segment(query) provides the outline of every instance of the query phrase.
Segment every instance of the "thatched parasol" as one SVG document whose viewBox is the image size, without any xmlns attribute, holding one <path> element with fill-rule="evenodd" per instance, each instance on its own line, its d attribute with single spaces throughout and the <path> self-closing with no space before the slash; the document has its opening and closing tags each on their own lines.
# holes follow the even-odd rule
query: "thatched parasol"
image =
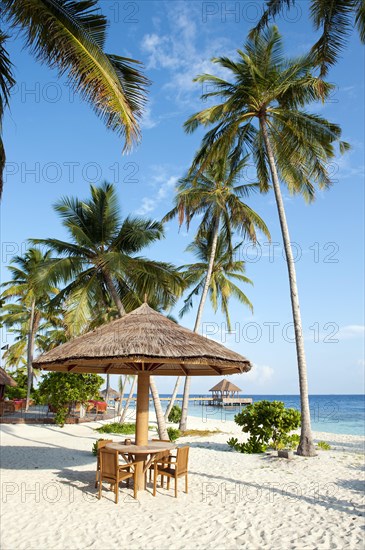
<svg viewBox="0 0 365 550">
<path fill-rule="evenodd" d="M 146 445 L 148 440 L 149 384 L 150 375 L 176 376 L 181 375 L 197 376 L 222 375 L 246 372 L 252 368 L 248 359 L 227 349 L 222 345 L 199 335 L 171 321 L 161 314 L 150 308 L 147 303 L 121 318 L 106 324 L 88 333 L 59 346 L 42 355 L 32 363 L 41 370 L 78 373 L 133 374 L 138 374 L 136 425 L 136 445 Z M 143 486 L 142 472 L 138 473 L 138 485 Z"/>
<path fill-rule="evenodd" d="M 16 387 L 17 385 L 16 381 L 2 368 L 0 366 L 0 399 L 3 398 L 5 390 L 5 386 L 7 385 L 12 387 Z"/>
<path fill-rule="evenodd" d="M 109 388 L 108 392 L 109 398 L 116 398 L 120 397 L 121 394 L 119 392 L 112 388 Z M 102 397 L 105 398 L 107 394 L 107 389 L 104 389 L 99 392 Z"/>
</svg>

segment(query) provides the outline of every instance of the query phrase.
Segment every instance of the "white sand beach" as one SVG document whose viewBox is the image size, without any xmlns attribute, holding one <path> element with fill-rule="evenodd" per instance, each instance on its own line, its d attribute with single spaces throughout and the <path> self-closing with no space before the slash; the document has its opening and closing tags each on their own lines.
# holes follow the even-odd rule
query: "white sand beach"
<svg viewBox="0 0 365 550">
<path fill-rule="evenodd" d="M 25 549 L 29 550 L 132 549 L 185 549 L 213 547 L 217 549 L 360 549 L 364 549 L 364 438 L 315 432 L 315 440 L 325 440 L 333 446 L 331 451 L 320 451 L 316 458 L 279 459 L 271 454 L 247 455 L 232 452 L 226 444 L 229 434 L 237 434 L 243 440 L 243 435 L 233 421 L 206 420 L 190 417 L 189 428 L 220 430 L 224 432 L 204 437 L 180 438 L 177 445 L 191 445 L 189 469 L 190 473 L 189 494 L 184 493 L 182 479 L 178 499 L 174 498 L 173 490 L 159 489 L 155 499 L 148 486 L 148 492 L 140 492 L 136 502 L 132 497 L 132 490 L 121 486 L 119 504 L 115 505 L 112 492 L 105 490 L 101 501 L 97 500 L 94 480 L 96 459 L 91 453 L 92 442 L 102 436 L 93 430 L 100 422 L 60 427 L 50 425 L 39 426 L 1 424 L 1 549 L 6 550 Z M 113 435 L 115 442 L 125 438 Z"/>
</svg>

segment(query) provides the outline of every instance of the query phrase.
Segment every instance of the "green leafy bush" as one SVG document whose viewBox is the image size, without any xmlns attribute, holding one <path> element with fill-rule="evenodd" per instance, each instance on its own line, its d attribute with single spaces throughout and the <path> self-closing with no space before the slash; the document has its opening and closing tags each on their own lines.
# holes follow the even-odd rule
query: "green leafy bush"
<svg viewBox="0 0 365 550">
<path fill-rule="evenodd" d="M 67 417 L 70 413 L 72 406 L 78 403 L 86 404 L 88 400 L 95 398 L 99 398 L 99 390 L 104 381 L 101 376 L 93 374 L 79 374 L 71 373 L 51 372 L 44 376 L 39 386 L 38 391 L 39 397 L 44 404 L 50 404 L 55 411 L 55 420 L 57 424 L 63 426 Z"/>
<path fill-rule="evenodd" d="M 181 433 L 179 429 L 171 427 L 168 427 L 167 430 L 169 437 L 170 441 L 174 441 L 178 439 L 181 435 Z"/>
<path fill-rule="evenodd" d="M 98 444 L 99 441 L 103 441 L 106 439 L 102 438 L 100 438 L 94 442 L 92 448 L 92 454 L 95 456 L 97 456 Z"/>
<path fill-rule="evenodd" d="M 102 433 L 108 433 L 121 434 L 130 435 L 135 433 L 135 424 L 133 423 L 124 423 L 122 424 L 118 422 L 113 422 L 115 423 L 109 423 L 102 426 L 96 429 L 97 432 Z"/>
<path fill-rule="evenodd" d="M 317 444 L 317 448 L 323 450 L 329 450 L 331 449 L 331 445 L 324 441 L 319 441 Z"/>
<path fill-rule="evenodd" d="M 293 444 L 297 440 L 288 434 L 300 426 L 301 417 L 300 412 L 292 408 L 285 408 L 284 402 L 263 400 L 246 406 L 241 412 L 235 416 L 235 422 L 242 427 L 242 431 L 251 435 L 246 443 L 239 443 L 237 438 L 232 438 L 227 442 L 230 447 L 237 451 L 244 453 L 260 453 L 265 452 L 269 444 L 276 449 L 282 448 L 286 445 Z"/>
<path fill-rule="evenodd" d="M 174 423 L 179 423 L 181 419 L 182 414 L 182 410 L 180 406 L 178 405 L 174 405 L 171 410 L 168 416 L 168 421 Z"/>
<path fill-rule="evenodd" d="M 111 423 L 105 424 L 95 430 L 98 432 L 103 433 L 119 434 L 126 435 L 130 435 L 135 433 L 135 423 L 124 423 L 122 424 L 118 422 Z M 149 426 L 149 430 L 156 429 L 152 426 Z"/>
</svg>

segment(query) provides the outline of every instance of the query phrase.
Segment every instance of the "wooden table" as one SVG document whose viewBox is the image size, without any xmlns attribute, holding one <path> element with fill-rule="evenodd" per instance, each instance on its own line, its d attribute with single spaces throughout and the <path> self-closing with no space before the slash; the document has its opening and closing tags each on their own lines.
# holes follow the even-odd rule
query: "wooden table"
<svg viewBox="0 0 365 550">
<path fill-rule="evenodd" d="M 148 441 L 146 445 L 136 445 L 134 441 L 131 445 L 126 445 L 122 442 L 118 443 L 115 442 L 106 444 L 106 448 L 117 450 L 127 462 L 136 462 L 136 468 L 137 474 L 136 476 L 137 490 L 145 490 L 145 473 L 153 461 L 156 454 L 163 451 L 169 451 L 176 448 L 176 445 L 173 443 L 157 441 Z"/>
</svg>

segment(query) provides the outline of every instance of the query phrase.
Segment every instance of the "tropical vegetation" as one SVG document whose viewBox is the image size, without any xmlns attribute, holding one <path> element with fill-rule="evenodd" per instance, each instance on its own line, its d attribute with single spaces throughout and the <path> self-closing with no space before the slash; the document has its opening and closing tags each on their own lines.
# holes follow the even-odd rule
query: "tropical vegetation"
<svg viewBox="0 0 365 550">
<path fill-rule="evenodd" d="M 15 83 L 14 68 L 7 51 L 6 44 L 10 34 L 21 37 L 25 45 L 38 61 L 57 71 L 60 77 L 66 76 L 69 87 L 91 105 L 94 111 L 103 121 L 107 127 L 125 139 L 125 149 L 130 149 L 132 145 L 140 140 L 140 131 L 139 124 L 146 100 L 146 89 L 148 81 L 141 71 L 139 61 L 106 52 L 105 46 L 108 22 L 105 16 L 100 13 L 99 2 L 95 0 L 78 1 L 70 0 L 2 0 L 1 5 L 2 24 L 8 24 L 7 33 L 0 29 L 0 197 L 3 185 L 2 173 L 5 163 L 5 154 L 2 138 L 2 121 L 5 108 L 9 105 L 11 89 Z"/>
<path fill-rule="evenodd" d="M 301 415 L 299 411 L 293 408 L 286 408 L 283 402 L 262 400 L 248 405 L 239 413 L 234 418 L 235 422 L 242 427 L 242 432 L 250 434 L 248 440 L 242 443 L 238 442 L 237 438 L 231 438 L 227 443 L 233 449 L 242 453 L 260 453 L 265 452 L 269 445 L 276 449 L 280 448 L 288 441 L 288 437 L 291 431 L 296 430 L 300 425 L 301 419 Z"/>
<path fill-rule="evenodd" d="M 223 155 L 199 169 L 192 169 L 185 177 L 180 180 L 176 195 L 174 208 L 164 216 L 163 221 L 168 221 L 178 216 L 180 226 L 185 222 L 188 230 L 193 218 L 199 215 L 203 216 L 197 229 L 195 245 L 197 249 L 205 238 L 208 249 L 207 268 L 202 282 L 197 291 L 201 294 L 194 327 L 195 333 L 200 330 L 203 312 L 210 287 L 214 290 L 216 279 L 211 280 L 216 259 L 218 242 L 221 234 L 220 244 L 224 243 L 227 248 L 228 259 L 233 259 L 233 247 L 232 240 L 234 231 L 256 243 L 258 230 L 270 238 L 270 233 L 265 223 L 255 211 L 241 199 L 247 197 L 258 188 L 258 184 L 246 183 L 241 183 L 242 171 L 246 166 L 247 162 L 246 156 L 235 163 Z M 186 375 L 185 380 L 180 429 L 185 432 L 187 420 L 188 402 L 190 391 L 190 377 Z M 186 308 L 188 310 L 192 295 L 187 297 Z"/>
<path fill-rule="evenodd" d="M 190 117 L 185 124 L 186 132 L 192 132 L 201 126 L 208 129 L 192 164 L 191 175 L 200 174 L 206 165 L 229 154 L 234 167 L 249 155 L 254 162 L 261 192 L 266 193 L 273 188 L 283 240 L 288 271 L 292 310 L 294 325 L 301 400 L 302 423 L 301 438 L 297 453 L 307 456 L 316 455 L 311 431 L 306 360 L 295 267 L 281 186 L 285 186 L 291 194 L 301 194 L 307 202 L 312 202 L 316 195 L 316 189 L 327 189 L 333 184 L 328 167 L 336 152 L 336 144 L 341 153 L 348 149 L 348 143 L 341 141 L 341 128 L 319 115 L 308 112 L 305 107 L 315 101 L 325 101 L 334 87 L 313 74 L 314 60 L 312 53 L 296 59 L 288 59 L 284 54 L 282 38 L 276 27 L 270 27 L 248 39 L 243 49 L 237 51 L 237 59 L 233 60 L 226 57 L 214 58 L 213 62 L 227 71 L 229 76 L 226 80 L 214 75 L 204 74 L 197 77 L 197 81 L 206 85 L 207 92 L 202 95 L 204 100 L 220 99 L 221 102 L 208 107 Z"/>
</svg>

